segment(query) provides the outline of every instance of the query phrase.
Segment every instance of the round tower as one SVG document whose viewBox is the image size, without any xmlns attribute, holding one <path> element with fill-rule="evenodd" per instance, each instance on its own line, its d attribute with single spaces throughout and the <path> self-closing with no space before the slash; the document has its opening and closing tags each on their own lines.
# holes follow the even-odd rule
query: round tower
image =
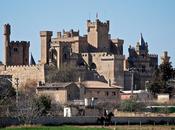
<svg viewBox="0 0 175 130">
<path fill-rule="evenodd" d="M 11 30 L 10 29 L 10 25 L 9 24 L 5 24 L 4 27 L 4 34 L 3 32 L 4 38 L 4 65 L 8 65 L 9 53 L 8 54 L 9 50 L 10 36 Z"/>
</svg>

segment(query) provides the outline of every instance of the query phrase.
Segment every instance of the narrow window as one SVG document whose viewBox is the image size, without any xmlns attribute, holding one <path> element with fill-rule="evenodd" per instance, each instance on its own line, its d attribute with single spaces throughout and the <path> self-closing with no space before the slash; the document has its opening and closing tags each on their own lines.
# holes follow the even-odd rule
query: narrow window
<svg viewBox="0 0 175 130">
<path fill-rule="evenodd" d="M 112 95 L 115 96 L 116 94 L 116 92 L 112 92 Z"/>
<path fill-rule="evenodd" d="M 14 48 L 14 52 L 17 52 L 19 50 L 16 48 Z"/>
</svg>

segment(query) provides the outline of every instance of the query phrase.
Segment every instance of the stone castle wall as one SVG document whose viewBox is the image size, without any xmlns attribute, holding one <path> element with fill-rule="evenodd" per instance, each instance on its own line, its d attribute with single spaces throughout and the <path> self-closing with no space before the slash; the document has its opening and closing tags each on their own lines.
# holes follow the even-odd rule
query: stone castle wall
<svg viewBox="0 0 175 130">
<path fill-rule="evenodd" d="M 110 79 L 113 82 L 111 83 L 115 83 L 115 84 L 123 87 L 124 85 L 124 77 L 123 64 L 124 56 L 122 55 L 117 55 L 111 54 L 104 52 L 98 52 L 96 53 L 82 53 L 82 57 L 86 63 L 87 63 L 90 67 L 93 62 L 96 66 L 96 71 L 97 71 L 99 75 L 96 75 L 101 77 L 101 79 L 103 79 L 107 81 Z"/>
<path fill-rule="evenodd" d="M 12 75 L 12 83 L 14 87 L 16 87 L 15 85 L 16 81 L 15 78 L 19 78 L 19 88 L 20 88 L 24 87 L 25 84 L 30 81 L 39 82 L 39 81 L 44 82 L 45 82 L 45 76 L 44 65 L 25 65 L 9 66 L 1 65 L 0 68 L 0 75 Z"/>
</svg>

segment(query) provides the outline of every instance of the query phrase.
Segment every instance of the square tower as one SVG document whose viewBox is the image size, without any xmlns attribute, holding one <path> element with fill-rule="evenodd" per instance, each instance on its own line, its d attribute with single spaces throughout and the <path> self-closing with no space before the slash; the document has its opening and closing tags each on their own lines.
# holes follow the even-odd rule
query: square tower
<svg viewBox="0 0 175 130">
<path fill-rule="evenodd" d="M 102 22 L 98 19 L 97 18 L 95 22 L 91 22 L 89 19 L 87 22 L 87 30 L 88 34 L 87 38 L 88 42 L 91 46 L 95 48 L 99 51 L 109 51 L 110 46 L 109 41 L 109 33 L 108 35 L 109 29 L 109 21 L 104 22 L 104 23 Z"/>
<path fill-rule="evenodd" d="M 11 28 L 10 24 L 5 24 L 4 27 L 4 65 L 29 65 L 29 52 L 30 42 L 28 41 L 10 41 Z"/>
</svg>

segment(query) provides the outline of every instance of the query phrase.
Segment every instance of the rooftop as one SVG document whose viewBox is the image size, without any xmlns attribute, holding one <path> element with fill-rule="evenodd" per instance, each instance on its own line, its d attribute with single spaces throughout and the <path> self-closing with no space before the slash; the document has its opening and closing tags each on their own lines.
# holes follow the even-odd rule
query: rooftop
<svg viewBox="0 0 175 130">
<path fill-rule="evenodd" d="M 115 85 L 111 84 L 111 87 L 108 83 L 97 81 L 83 81 L 82 84 L 87 88 L 101 89 L 99 88 L 108 89 L 112 89 L 117 88 L 115 89 L 119 89 L 122 87 Z"/>
<path fill-rule="evenodd" d="M 47 83 L 43 85 L 36 87 L 39 88 L 64 88 L 73 83 L 71 82 L 60 82 L 58 83 Z"/>
</svg>

